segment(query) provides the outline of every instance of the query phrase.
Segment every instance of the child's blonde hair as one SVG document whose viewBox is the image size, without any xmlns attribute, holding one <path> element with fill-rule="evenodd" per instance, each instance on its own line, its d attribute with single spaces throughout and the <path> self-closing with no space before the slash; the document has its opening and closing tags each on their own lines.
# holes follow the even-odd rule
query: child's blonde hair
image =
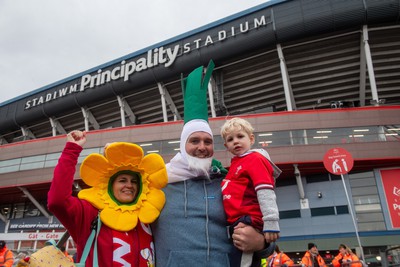
<svg viewBox="0 0 400 267">
<path fill-rule="evenodd" d="M 238 131 L 243 130 L 250 136 L 253 134 L 254 130 L 254 129 L 250 123 L 246 120 L 241 118 L 236 117 L 229 120 L 227 120 L 221 128 L 221 135 L 224 140 L 225 140 L 228 134 L 233 131 L 236 130 Z"/>
</svg>

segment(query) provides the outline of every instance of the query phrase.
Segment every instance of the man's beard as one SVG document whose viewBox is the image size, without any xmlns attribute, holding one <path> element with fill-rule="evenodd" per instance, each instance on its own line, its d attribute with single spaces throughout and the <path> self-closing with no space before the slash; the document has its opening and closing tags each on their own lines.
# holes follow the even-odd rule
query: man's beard
<svg viewBox="0 0 400 267">
<path fill-rule="evenodd" d="M 212 157 L 208 158 L 199 158 L 188 155 L 187 154 L 188 166 L 189 170 L 194 170 L 201 173 L 201 174 L 206 176 L 209 177 L 209 171 L 211 167 L 212 161 Z"/>
</svg>

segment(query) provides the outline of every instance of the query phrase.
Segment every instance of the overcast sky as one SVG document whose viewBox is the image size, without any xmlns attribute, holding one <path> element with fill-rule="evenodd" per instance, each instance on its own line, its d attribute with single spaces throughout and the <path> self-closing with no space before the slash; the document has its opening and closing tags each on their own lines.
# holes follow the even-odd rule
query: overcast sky
<svg viewBox="0 0 400 267">
<path fill-rule="evenodd" d="M 266 2 L 268 0 L 204 0 L 200 1 L 182 0 L 36 0 L 27 1 L 23 0 L 0 0 L 0 103 L 79 73 L 134 52 L 205 25 L 228 16 Z"/>
</svg>

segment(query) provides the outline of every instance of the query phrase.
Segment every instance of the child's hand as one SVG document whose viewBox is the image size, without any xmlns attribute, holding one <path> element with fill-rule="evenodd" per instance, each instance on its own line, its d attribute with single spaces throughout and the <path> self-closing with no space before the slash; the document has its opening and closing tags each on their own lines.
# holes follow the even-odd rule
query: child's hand
<svg viewBox="0 0 400 267">
<path fill-rule="evenodd" d="M 70 142 L 74 143 L 78 145 L 83 146 L 86 142 L 86 132 L 84 131 L 75 130 L 67 134 L 67 141 Z"/>
<path fill-rule="evenodd" d="M 267 243 L 269 243 L 277 241 L 278 238 L 279 240 L 279 233 L 271 232 L 265 232 L 264 235 L 264 237 Z"/>
</svg>

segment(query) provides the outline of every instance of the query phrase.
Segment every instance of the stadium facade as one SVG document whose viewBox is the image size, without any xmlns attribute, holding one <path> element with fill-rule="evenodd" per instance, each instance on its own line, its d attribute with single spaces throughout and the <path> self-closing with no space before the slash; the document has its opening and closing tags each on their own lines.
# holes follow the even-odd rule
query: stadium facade
<svg viewBox="0 0 400 267">
<path fill-rule="evenodd" d="M 0 104 L 0 239 L 6 240 L 9 247 L 16 251 L 33 250 L 42 246 L 45 239 L 60 237 L 63 227 L 47 210 L 46 201 L 53 170 L 65 142 L 65 133 L 75 129 L 89 131 L 89 139 L 81 159 L 90 153 L 100 152 L 106 142 L 125 141 L 140 144 L 146 153 L 157 152 L 167 161 L 177 152 L 183 114 L 183 100 L 181 86 L 181 76 L 212 59 L 217 64 L 209 86 L 210 120 L 216 143 L 216 157 L 229 167 L 230 156 L 225 150 L 218 130 L 228 116 L 244 116 L 256 127 L 256 146 L 266 148 L 284 174 L 278 179 L 276 189 L 281 220 L 281 248 L 297 260 L 306 249 L 308 241 L 316 243 L 324 257 L 329 261 L 340 243 L 348 244 L 367 260 L 371 266 L 382 264 L 375 257 L 383 255 L 388 248 L 400 246 L 400 2 L 396 0 L 361 0 L 341 1 L 292 0 L 288 1 L 271 1 L 220 20 L 67 78 Z M 324 155 L 332 148 L 342 148 L 350 152 L 354 160 L 354 165 L 350 172 L 342 176 L 329 173 L 323 164 Z M 77 172 L 74 190 L 84 187 Z M 68 242 L 69 249 L 73 250 L 74 242 Z"/>
</svg>

